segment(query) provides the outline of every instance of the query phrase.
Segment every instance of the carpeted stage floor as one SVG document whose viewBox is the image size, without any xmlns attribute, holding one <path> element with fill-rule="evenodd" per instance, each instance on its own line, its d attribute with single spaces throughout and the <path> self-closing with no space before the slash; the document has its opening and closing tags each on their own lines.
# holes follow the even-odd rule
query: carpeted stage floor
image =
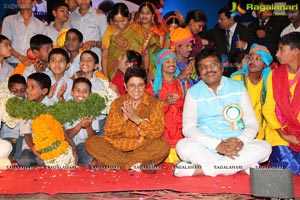
<svg viewBox="0 0 300 200">
<path fill-rule="evenodd" d="M 75 199 L 84 199 L 88 198 L 95 199 L 130 199 L 196 199 L 203 197 L 202 199 L 225 199 L 252 199 L 250 188 L 250 176 L 243 174 L 238 174 L 231 176 L 220 176 L 213 178 L 204 176 L 179 178 L 172 175 L 173 172 L 172 165 L 165 164 L 158 170 L 156 174 L 147 174 L 130 171 L 119 171 L 92 169 L 83 167 L 69 170 L 57 170 L 44 168 L 26 169 L 19 168 L 8 170 L 0 171 L 0 194 L 7 194 L 5 195 L 0 195 L 0 200 L 5 198 L 12 199 L 41 199 L 69 199 L 62 197 L 64 194 L 68 196 L 77 194 Z M 295 196 L 300 198 L 300 176 L 294 176 Z M 22 198 L 18 198 L 17 194 L 21 194 Z M 116 198 L 112 198 L 114 194 L 118 194 Z M 30 198 L 33 194 L 35 194 L 35 198 Z M 216 198 L 216 194 L 223 194 Z M 232 198 L 229 198 L 230 194 Z"/>
</svg>

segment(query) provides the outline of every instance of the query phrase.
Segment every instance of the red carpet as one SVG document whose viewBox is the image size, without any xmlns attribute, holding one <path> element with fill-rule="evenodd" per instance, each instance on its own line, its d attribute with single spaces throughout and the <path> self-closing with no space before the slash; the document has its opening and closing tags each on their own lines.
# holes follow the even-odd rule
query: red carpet
<svg viewBox="0 0 300 200">
<path fill-rule="evenodd" d="M 238 174 L 231 176 L 219 176 L 214 178 L 202 176 L 196 177 L 177 178 L 172 175 L 173 170 L 171 165 L 163 165 L 162 169 L 158 170 L 156 174 L 147 174 L 128 171 L 114 171 L 94 170 L 86 168 L 80 168 L 72 170 L 55 170 L 43 168 L 38 168 L 30 170 L 10 170 L 0 171 L 0 194 L 22 194 L 45 193 L 49 194 L 66 193 L 82 193 L 101 192 L 116 191 L 139 190 L 160 190 L 165 189 L 186 192 L 215 194 L 216 193 L 246 194 L 250 194 L 250 176 L 243 174 Z M 300 176 L 294 176 L 295 192 L 296 197 L 300 197 Z"/>
</svg>

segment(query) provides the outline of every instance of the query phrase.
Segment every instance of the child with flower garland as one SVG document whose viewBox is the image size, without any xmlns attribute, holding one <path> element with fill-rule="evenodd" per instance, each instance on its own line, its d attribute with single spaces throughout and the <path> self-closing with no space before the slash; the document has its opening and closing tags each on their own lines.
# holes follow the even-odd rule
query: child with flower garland
<svg viewBox="0 0 300 200">
<path fill-rule="evenodd" d="M 23 166 L 33 166 L 35 165 L 44 166 L 44 162 L 40 158 L 40 153 L 36 151 L 34 145 L 33 141 L 33 137 L 31 128 L 32 120 L 25 120 L 21 119 L 20 124 L 20 135 L 23 136 L 25 141 L 23 141 L 22 152 L 20 157 L 16 159 L 18 165 Z M 27 79 L 27 84 L 26 91 L 28 100 L 33 101 L 47 105 L 52 105 L 54 102 L 50 99 L 47 96 L 50 90 L 51 84 L 51 80 L 49 76 L 43 73 L 34 73 L 29 75 Z"/>
<path fill-rule="evenodd" d="M 48 95 L 49 98 L 56 102 L 71 99 L 71 89 L 73 82 L 72 80 L 67 73 L 68 68 L 70 67 L 69 60 L 69 56 L 67 52 L 64 49 L 60 48 L 55 48 L 50 51 L 48 60 L 49 64 L 49 68 L 51 72 L 49 76 L 51 80 L 52 85 Z"/>
<path fill-rule="evenodd" d="M 6 62 L 5 58 L 11 56 L 12 48 L 10 44 L 10 43 L 9 39 L 5 36 L 4 35 L 0 35 L 0 83 L 1 83 L 7 80 L 7 77 L 13 72 L 14 68 Z"/>
<path fill-rule="evenodd" d="M 78 157 L 78 164 L 82 166 L 86 166 L 91 164 L 91 162 L 93 159 L 86 151 L 84 143 L 87 138 L 96 134 L 99 130 L 99 123 L 97 117 L 95 118 L 92 116 L 86 116 L 72 123 L 66 123 L 64 126 L 66 130 L 67 134 L 68 137 L 72 138 L 74 143 L 75 143 Z M 90 95 L 92 90 L 92 85 L 91 81 L 86 78 L 82 77 L 80 77 L 74 80 L 72 89 L 71 93 L 76 103 L 86 100 Z"/>
<path fill-rule="evenodd" d="M 10 154 L 15 159 L 20 156 L 23 138 L 19 133 L 20 132 L 20 128 L 19 124 L 13 128 L 11 128 L 4 123 L 3 123 L 1 128 L 0 133 L 1 138 L 10 142 L 13 148 Z M 8 80 L 8 88 L 11 93 L 16 96 L 20 98 L 25 99 L 26 93 L 26 81 L 24 77 L 18 74 L 16 74 L 11 76 Z"/>
<path fill-rule="evenodd" d="M 82 69 L 74 74 L 74 78 L 83 77 L 89 79 L 92 84 L 91 92 L 98 92 L 105 89 L 110 88 L 115 92 L 118 94 L 118 92 L 115 85 L 109 83 L 108 80 L 105 80 L 101 78 L 97 77 L 95 72 L 99 67 L 99 58 L 95 52 L 88 50 L 83 52 L 82 51 L 80 58 L 80 69 Z M 100 115 L 99 119 L 100 127 L 99 134 L 103 134 L 104 132 L 104 127 L 106 119 L 106 115 Z"/>
</svg>

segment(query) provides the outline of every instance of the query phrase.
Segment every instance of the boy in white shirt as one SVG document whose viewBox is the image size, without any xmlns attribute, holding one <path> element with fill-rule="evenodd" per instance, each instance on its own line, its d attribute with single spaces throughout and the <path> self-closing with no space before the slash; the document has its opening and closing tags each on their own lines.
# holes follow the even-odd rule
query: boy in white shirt
<svg viewBox="0 0 300 200">
<path fill-rule="evenodd" d="M 35 166 L 36 164 L 40 166 L 44 166 L 44 162 L 40 158 L 40 153 L 36 151 L 33 141 L 33 137 L 31 128 L 32 120 L 23 120 L 23 118 L 20 122 L 20 135 L 24 136 L 24 139 L 22 149 L 22 153 L 20 157 L 16 159 L 17 163 L 21 166 Z M 47 74 L 41 73 L 33 73 L 28 77 L 27 82 L 27 86 L 26 91 L 28 100 L 38 102 L 44 104 L 48 106 L 53 104 L 54 102 L 50 100 L 47 96 L 50 90 L 51 84 L 51 80 Z"/>
<path fill-rule="evenodd" d="M 54 45 L 58 44 L 57 43 L 57 38 L 60 32 L 63 28 L 68 28 L 69 26 L 68 20 L 69 18 L 69 8 L 67 4 L 63 2 L 59 2 L 54 5 L 52 9 L 52 13 L 54 17 L 54 21 L 50 23 L 50 25 L 46 27 L 46 35 L 50 37 L 52 40 Z"/>
<path fill-rule="evenodd" d="M 73 84 L 73 80 L 69 77 L 67 73 L 66 73 L 70 65 L 69 62 L 69 58 L 68 54 L 64 49 L 60 48 L 54 48 L 49 54 L 49 68 L 51 72 L 49 76 L 51 80 L 52 84 L 48 97 L 52 99 L 52 100 L 56 102 L 71 99 L 71 88 Z"/>
<path fill-rule="evenodd" d="M 87 116 L 80 119 L 78 120 L 71 124 L 72 123 L 66 123 L 64 126 L 67 132 L 68 137 L 73 139 L 74 144 L 75 142 L 78 158 L 78 164 L 82 166 L 85 166 L 90 165 L 93 159 L 87 152 L 85 148 L 85 144 L 84 143 L 87 138 L 96 134 L 99 130 L 99 123 L 97 117 L 95 118 L 92 116 Z M 85 100 L 90 96 L 91 92 L 92 85 L 90 81 L 86 78 L 81 77 L 74 80 L 71 94 L 76 102 L 84 101 Z"/>
<path fill-rule="evenodd" d="M 78 5 L 77 9 L 73 12 L 71 13 L 70 18 L 70 23 L 72 28 L 75 28 L 79 30 L 83 35 L 83 42 L 84 40 L 83 47 L 82 45 L 83 50 L 91 50 L 95 52 L 98 56 L 100 59 L 101 57 L 101 43 L 104 32 L 107 26 L 107 20 L 105 15 L 103 14 L 97 13 L 96 9 L 92 8 L 90 4 L 92 0 L 76 0 L 77 5 Z"/>
</svg>

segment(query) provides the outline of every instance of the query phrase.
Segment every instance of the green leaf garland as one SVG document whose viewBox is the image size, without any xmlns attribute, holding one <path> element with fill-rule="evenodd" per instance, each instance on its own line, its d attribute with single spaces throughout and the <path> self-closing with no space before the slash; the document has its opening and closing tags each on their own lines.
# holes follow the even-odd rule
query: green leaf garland
<svg viewBox="0 0 300 200">
<path fill-rule="evenodd" d="M 101 97 L 99 94 L 93 93 L 84 101 L 77 103 L 73 100 L 65 101 L 60 101 L 53 105 L 47 107 L 45 104 L 39 103 L 33 101 L 20 99 L 16 97 L 11 98 L 7 101 L 6 108 L 7 112 L 11 117 L 20 118 L 26 120 L 33 119 L 41 114 L 49 114 L 53 115 L 55 119 L 59 121 L 61 124 L 65 124 L 67 122 L 71 123 L 86 116 L 92 116 L 96 117 L 101 115 L 101 111 L 105 109 L 106 105 L 105 97 Z"/>
</svg>

